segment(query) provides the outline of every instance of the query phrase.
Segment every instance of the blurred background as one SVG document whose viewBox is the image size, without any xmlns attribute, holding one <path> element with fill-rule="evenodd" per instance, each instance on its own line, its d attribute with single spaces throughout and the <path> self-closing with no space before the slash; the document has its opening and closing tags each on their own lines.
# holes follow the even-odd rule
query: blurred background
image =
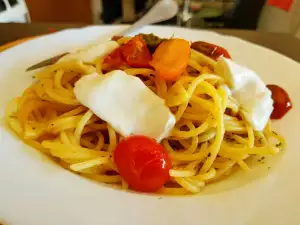
<svg viewBox="0 0 300 225">
<path fill-rule="evenodd" d="M 176 0 L 180 6 L 180 12 L 173 18 L 160 24 L 169 25 L 173 25 L 196 28 L 222 28 L 241 29 L 256 30 L 291 33 L 300 39 L 300 0 Z M 22 22 L 43 23 L 41 22 L 54 23 L 83 24 L 112 24 L 133 23 L 146 13 L 155 3 L 155 0 L 0 0 L 0 22 Z"/>
</svg>

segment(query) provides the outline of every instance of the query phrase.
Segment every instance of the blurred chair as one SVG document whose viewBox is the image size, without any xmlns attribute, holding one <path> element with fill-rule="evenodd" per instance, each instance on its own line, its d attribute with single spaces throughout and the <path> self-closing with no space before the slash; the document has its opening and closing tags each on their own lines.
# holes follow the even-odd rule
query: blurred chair
<svg viewBox="0 0 300 225">
<path fill-rule="evenodd" d="M 21 22 L 25 23 L 26 22 L 30 22 L 30 18 L 26 4 L 24 0 L 0 0 L 0 22 Z"/>
</svg>

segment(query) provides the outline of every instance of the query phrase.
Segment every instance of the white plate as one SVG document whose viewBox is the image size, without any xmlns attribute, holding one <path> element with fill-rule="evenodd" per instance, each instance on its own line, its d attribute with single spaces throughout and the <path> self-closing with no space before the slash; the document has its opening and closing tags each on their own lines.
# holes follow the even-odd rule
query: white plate
<svg viewBox="0 0 300 225">
<path fill-rule="evenodd" d="M 287 90 L 294 103 L 294 107 L 285 118 L 275 123 L 275 128 L 284 135 L 288 144 L 287 152 L 266 175 L 266 167 L 262 167 L 249 175 L 241 173 L 217 185 L 212 185 L 206 189 L 204 193 L 195 196 L 175 197 L 140 194 L 116 190 L 109 187 L 89 181 L 63 169 L 35 150 L 25 145 L 7 130 L 3 123 L 0 128 L 0 218 L 13 225 L 86 225 L 113 225 L 117 224 L 132 225 L 164 225 L 168 224 L 177 225 L 236 225 L 265 225 L 300 224 L 299 210 L 300 194 L 300 156 L 299 143 L 297 139 L 300 133 L 300 124 L 297 116 L 300 112 L 300 94 L 300 65 L 286 57 L 269 50 L 233 37 L 225 36 L 210 32 L 169 27 L 149 26 L 140 31 L 147 33 L 152 32 L 162 37 L 169 37 L 173 35 L 190 40 L 202 40 L 222 45 L 228 49 L 234 60 L 251 68 L 258 72 L 266 83 L 277 84 Z M 32 73 L 24 73 L 25 69 L 36 62 L 85 44 L 124 29 L 126 27 L 110 26 L 103 26 L 63 31 L 33 40 L 20 45 L 0 54 L 0 101 L 1 117 L 8 101 L 21 93 L 32 81 Z"/>
</svg>

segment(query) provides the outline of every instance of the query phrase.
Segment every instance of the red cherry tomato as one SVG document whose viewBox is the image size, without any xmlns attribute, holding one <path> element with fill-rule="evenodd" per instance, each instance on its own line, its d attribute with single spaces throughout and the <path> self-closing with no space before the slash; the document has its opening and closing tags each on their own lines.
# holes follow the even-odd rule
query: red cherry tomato
<svg viewBox="0 0 300 225">
<path fill-rule="evenodd" d="M 271 119 L 280 119 L 292 108 L 292 104 L 290 98 L 288 94 L 285 90 L 280 87 L 276 85 L 267 85 L 267 87 L 272 93 L 272 98 L 274 102 L 273 106 L 274 108 L 274 109 L 271 115 Z"/>
<path fill-rule="evenodd" d="M 154 141 L 154 140 L 144 136 L 131 136 L 120 143 L 117 147 L 114 153 L 114 160 L 118 168 L 119 172 L 122 177 L 129 185 L 133 189 L 138 191 L 147 192 L 154 192 L 161 188 L 169 179 L 169 171 L 171 167 L 171 162 L 166 151 L 163 146 Z"/>
<path fill-rule="evenodd" d="M 128 65 L 132 67 L 150 67 L 150 61 L 152 60 L 152 56 L 148 48 L 147 44 L 143 38 L 142 35 L 137 35 L 123 45 L 118 48 L 111 53 L 104 57 L 104 59 L 102 65 L 103 70 L 110 71 L 108 70 L 120 69 L 123 65 Z"/>
<path fill-rule="evenodd" d="M 227 50 L 222 47 L 209 43 L 201 41 L 196 42 L 192 43 L 191 48 L 202 53 L 215 60 L 222 56 L 226 58 L 231 59 L 231 58 Z"/>
<path fill-rule="evenodd" d="M 110 55 L 105 56 L 102 65 L 102 69 L 106 71 L 108 71 L 118 69 L 122 66 L 127 64 L 126 63 L 124 57 L 123 58 L 121 47 L 119 47 L 109 54 Z"/>
<path fill-rule="evenodd" d="M 122 52 L 125 59 L 128 65 L 134 67 L 149 67 L 149 64 L 152 59 L 152 56 L 144 39 L 142 35 L 137 35 L 130 40 L 122 46 Z"/>
</svg>

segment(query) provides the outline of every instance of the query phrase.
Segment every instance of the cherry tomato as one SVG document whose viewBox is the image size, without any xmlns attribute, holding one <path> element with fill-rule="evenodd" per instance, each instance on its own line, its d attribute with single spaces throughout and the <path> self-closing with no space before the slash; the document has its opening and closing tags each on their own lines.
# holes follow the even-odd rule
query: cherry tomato
<svg viewBox="0 0 300 225">
<path fill-rule="evenodd" d="M 166 41 L 163 41 L 157 48 L 153 55 L 153 60 L 149 63 L 156 69 L 157 75 L 165 80 L 169 80 L 173 81 L 177 79 L 183 73 L 187 66 L 190 53 L 190 43 L 183 39 L 170 39 Z"/>
<path fill-rule="evenodd" d="M 118 48 L 108 55 L 104 57 L 104 59 L 102 65 L 103 70 L 110 71 L 108 70 L 120 69 L 123 65 L 128 65 L 132 67 L 150 67 L 149 63 L 152 59 L 152 57 L 147 45 L 145 41 L 142 36 L 143 35 L 137 35 L 130 40 L 126 43 Z"/>
<path fill-rule="evenodd" d="M 276 85 L 267 85 L 267 87 L 272 93 L 272 98 L 274 102 L 273 106 L 274 108 L 274 109 L 271 115 L 271 119 L 280 119 L 292 108 L 292 104 L 290 98 L 288 94 L 285 90 L 280 87 Z"/>
<path fill-rule="evenodd" d="M 122 177 L 129 185 L 133 189 L 138 191 L 147 192 L 154 192 L 161 188 L 169 179 L 169 171 L 171 167 L 171 162 L 166 151 L 163 146 L 154 141 L 154 140 L 144 136 L 132 136 L 120 142 L 114 153 L 114 160 L 118 168 L 119 172 Z"/>
<path fill-rule="evenodd" d="M 122 53 L 121 47 L 118 48 L 113 51 L 113 52 L 106 56 L 104 58 L 102 65 L 102 69 L 106 71 L 108 71 L 118 69 L 123 65 L 126 65 L 126 63 Z"/>
<path fill-rule="evenodd" d="M 226 58 L 231 59 L 231 58 L 227 50 L 222 47 L 209 43 L 201 41 L 197 41 L 197 42 L 192 43 L 191 48 L 202 53 L 211 58 L 215 60 L 222 56 Z"/>
<path fill-rule="evenodd" d="M 152 57 L 147 45 L 147 44 L 143 38 L 142 35 L 137 35 L 130 40 L 122 46 L 122 53 L 128 65 L 134 67 L 149 67 L 149 63 L 152 59 Z"/>
</svg>

